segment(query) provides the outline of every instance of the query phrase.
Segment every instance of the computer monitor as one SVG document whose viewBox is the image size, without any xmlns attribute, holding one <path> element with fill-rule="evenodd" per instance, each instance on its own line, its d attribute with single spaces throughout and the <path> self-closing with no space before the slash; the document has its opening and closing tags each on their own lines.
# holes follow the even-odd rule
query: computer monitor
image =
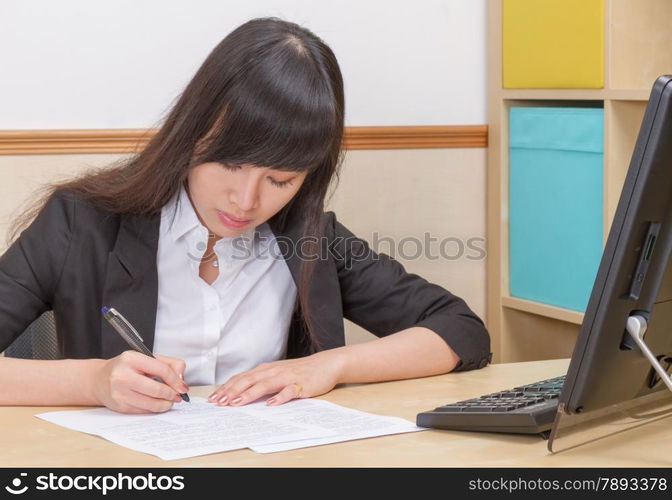
<svg viewBox="0 0 672 500">
<path fill-rule="evenodd" d="M 641 317 L 647 328 L 642 340 L 669 374 L 672 361 L 672 80 L 671 76 L 661 76 L 655 82 L 649 99 L 621 194 L 559 400 L 559 411 L 569 414 L 578 414 L 603 408 L 668 389 L 627 330 L 628 318 Z M 640 325 L 631 319 L 631 327 Z"/>
</svg>

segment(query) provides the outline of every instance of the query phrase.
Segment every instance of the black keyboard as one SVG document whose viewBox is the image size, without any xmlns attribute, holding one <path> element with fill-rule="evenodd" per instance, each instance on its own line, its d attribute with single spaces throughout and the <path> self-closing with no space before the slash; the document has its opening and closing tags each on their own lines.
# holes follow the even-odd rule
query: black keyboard
<svg viewBox="0 0 672 500">
<path fill-rule="evenodd" d="M 416 424 L 422 427 L 457 430 L 528 434 L 540 434 L 547 438 L 556 414 L 560 392 L 566 376 L 561 376 L 482 396 L 477 398 L 451 403 L 417 415 Z"/>
</svg>

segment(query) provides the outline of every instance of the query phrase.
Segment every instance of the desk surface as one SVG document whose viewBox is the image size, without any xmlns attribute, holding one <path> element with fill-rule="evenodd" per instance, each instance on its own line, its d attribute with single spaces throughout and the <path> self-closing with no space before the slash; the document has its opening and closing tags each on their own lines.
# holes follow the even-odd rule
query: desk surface
<svg viewBox="0 0 672 500">
<path fill-rule="evenodd" d="M 246 449 L 165 462 L 153 456 L 124 448 L 99 437 L 70 430 L 32 416 L 47 411 L 67 409 L 62 407 L 1 407 L 0 421 L 3 431 L 0 440 L 0 466 L 11 467 L 185 467 L 428 467 L 479 467 L 488 466 L 565 467 L 672 466 L 670 418 L 554 455 L 547 452 L 546 441 L 537 436 L 511 435 L 435 430 L 365 439 L 270 454 L 258 454 Z M 382 415 L 392 415 L 415 421 L 416 414 L 451 401 L 461 400 L 564 374 L 569 360 L 543 361 L 491 365 L 481 370 L 426 378 L 373 384 L 349 385 L 339 387 L 321 398 L 344 406 Z M 191 394 L 206 397 L 212 387 L 192 388 Z"/>
</svg>

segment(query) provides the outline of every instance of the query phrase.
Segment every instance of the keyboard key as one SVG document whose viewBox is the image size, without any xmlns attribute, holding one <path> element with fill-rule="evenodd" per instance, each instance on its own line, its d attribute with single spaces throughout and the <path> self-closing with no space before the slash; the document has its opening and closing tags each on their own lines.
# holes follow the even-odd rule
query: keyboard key
<svg viewBox="0 0 672 500">
<path fill-rule="evenodd" d="M 461 413 L 462 409 L 462 407 L 453 406 L 451 407 L 439 407 L 435 408 L 434 412 L 449 413 Z"/>
</svg>

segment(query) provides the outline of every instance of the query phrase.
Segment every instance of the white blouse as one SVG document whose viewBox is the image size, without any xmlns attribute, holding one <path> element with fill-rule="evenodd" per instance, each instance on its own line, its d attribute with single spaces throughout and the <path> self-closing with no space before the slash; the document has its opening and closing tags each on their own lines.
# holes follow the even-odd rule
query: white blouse
<svg viewBox="0 0 672 500">
<path fill-rule="evenodd" d="M 234 375 L 253 368 L 259 364 L 285 358 L 288 332 L 297 291 L 295 283 L 269 226 L 265 223 L 239 236 L 222 238 L 213 246 L 219 262 L 219 275 L 211 285 L 199 277 L 199 266 L 207 246 L 208 230 L 200 223 L 184 187 L 162 210 L 157 258 L 158 284 L 158 303 L 153 353 L 184 359 L 186 363 L 184 378 L 187 384 L 194 385 L 222 384 Z"/>
</svg>

